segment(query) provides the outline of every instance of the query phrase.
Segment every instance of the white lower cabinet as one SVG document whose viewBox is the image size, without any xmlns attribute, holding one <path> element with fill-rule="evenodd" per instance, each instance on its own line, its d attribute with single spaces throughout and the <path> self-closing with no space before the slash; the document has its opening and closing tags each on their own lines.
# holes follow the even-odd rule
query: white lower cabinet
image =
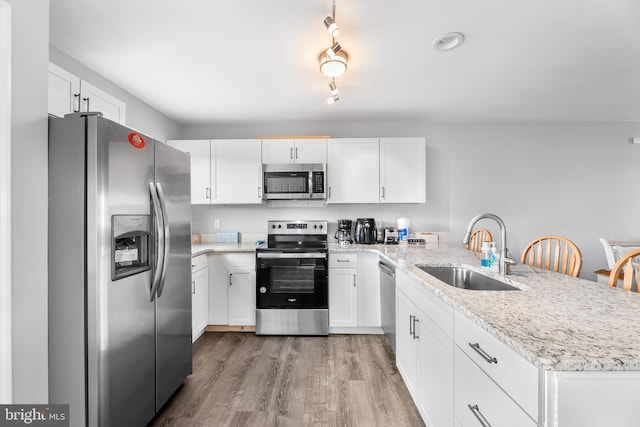
<svg viewBox="0 0 640 427">
<path fill-rule="evenodd" d="M 229 287 L 228 294 L 228 324 L 240 326 L 255 326 L 256 299 L 255 274 L 255 268 L 249 267 L 229 267 L 228 272 Z"/>
<path fill-rule="evenodd" d="M 396 270 L 396 317 L 397 337 L 396 360 L 397 366 L 415 403 L 427 425 L 431 427 L 452 426 L 454 422 L 453 404 L 454 400 L 454 355 L 453 328 L 453 308 L 428 292 L 423 286 L 412 279 L 402 271 Z"/>
<path fill-rule="evenodd" d="M 455 416 L 459 425 L 463 427 L 483 427 L 487 426 L 498 427 L 517 427 L 536 426 L 536 422 L 531 418 L 487 375 L 459 348 L 456 348 L 455 359 Z"/>
<path fill-rule="evenodd" d="M 381 328 L 380 313 L 380 284 L 377 264 L 379 256 L 374 253 L 360 252 L 362 253 L 329 253 L 329 310 L 330 328 L 359 328 L 364 332 L 374 330 L 365 328 Z"/>
<path fill-rule="evenodd" d="M 357 300 L 358 296 L 357 269 L 357 254 L 353 253 L 347 254 L 329 254 L 329 323 L 330 327 L 357 327 L 358 317 L 358 307 Z"/>
<path fill-rule="evenodd" d="M 192 258 L 192 342 L 201 336 L 204 331 L 208 321 L 208 303 L 209 283 L 207 255 L 200 255 Z"/>
<path fill-rule="evenodd" d="M 255 292 L 255 253 L 218 253 L 209 255 L 210 281 L 209 306 L 209 324 L 215 325 L 255 326 L 256 297 Z"/>
</svg>

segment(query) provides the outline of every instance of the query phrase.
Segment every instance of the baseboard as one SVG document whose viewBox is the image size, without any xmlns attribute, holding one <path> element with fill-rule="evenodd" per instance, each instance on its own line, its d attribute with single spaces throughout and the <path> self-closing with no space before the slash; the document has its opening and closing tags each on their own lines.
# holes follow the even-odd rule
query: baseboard
<svg viewBox="0 0 640 427">
<path fill-rule="evenodd" d="M 255 325 L 248 326 L 238 325 L 208 325 L 204 328 L 206 332 L 255 332 L 256 328 Z"/>
<path fill-rule="evenodd" d="M 381 335 L 384 333 L 380 327 L 329 327 L 329 334 L 372 334 Z"/>
</svg>

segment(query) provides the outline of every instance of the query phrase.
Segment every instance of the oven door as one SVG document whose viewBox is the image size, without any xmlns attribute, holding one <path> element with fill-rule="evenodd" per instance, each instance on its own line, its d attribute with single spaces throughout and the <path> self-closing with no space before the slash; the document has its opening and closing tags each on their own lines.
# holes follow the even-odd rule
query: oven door
<svg viewBox="0 0 640 427">
<path fill-rule="evenodd" d="M 256 304 L 258 309 L 307 308 L 315 308 L 328 309 L 328 285 L 327 254 L 320 252 L 299 252 L 295 253 L 281 252 L 258 252 L 256 256 Z"/>
</svg>

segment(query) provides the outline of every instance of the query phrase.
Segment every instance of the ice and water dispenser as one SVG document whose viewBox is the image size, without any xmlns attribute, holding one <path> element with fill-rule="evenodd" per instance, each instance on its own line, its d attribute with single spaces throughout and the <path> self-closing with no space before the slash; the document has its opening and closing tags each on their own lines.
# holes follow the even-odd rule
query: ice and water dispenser
<svg viewBox="0 0 640 427">
<path fill-rule="evenodd" d="M 113 281 L 145 271 L 150 270 L 150 251 L 152 247 L 151 234 L 151 219 L 150 215 L 112 215 L 112 258 L 111 273 Z"/>
</svg>

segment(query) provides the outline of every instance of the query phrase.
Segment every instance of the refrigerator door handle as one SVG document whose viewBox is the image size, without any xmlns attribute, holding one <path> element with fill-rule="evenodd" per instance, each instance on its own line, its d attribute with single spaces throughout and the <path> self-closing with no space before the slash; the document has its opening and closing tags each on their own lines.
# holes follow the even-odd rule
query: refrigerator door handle
<svg viewBox="0 0 640 427">
<path fill-rule="evenodd" d="M 170 245 L 170 237 L 169 222 L 167 217 L 166 200 L 161 184 L 157 183 L 156 185 L 160 207 L 163 220 L 163 235 L 164 237 L 163 254 L 162 258 L 163 262 L 160 271 L 160 277 L 157 289 L 157 297 L 159 298 L 162 293 L 166 277 L 167 263 L 169 257 Z"/>
<path fill-rule="evenodd" d="M 164 223 L 156 188 L 154 183 L 150 181 L 149 185 L 150 193 L 153 205 L 152 207 L 154 212 L 156 229 L 154 234 L 156 239 L 155 252 L 155 265 L 152 274 L 150 297 L 150 301 L 154 300 L 158 286 L 160 282 L 162 265 L 164 264 L 164 253 L 163 249 L 165 245 L 164 238 Z"/>
</svg>

